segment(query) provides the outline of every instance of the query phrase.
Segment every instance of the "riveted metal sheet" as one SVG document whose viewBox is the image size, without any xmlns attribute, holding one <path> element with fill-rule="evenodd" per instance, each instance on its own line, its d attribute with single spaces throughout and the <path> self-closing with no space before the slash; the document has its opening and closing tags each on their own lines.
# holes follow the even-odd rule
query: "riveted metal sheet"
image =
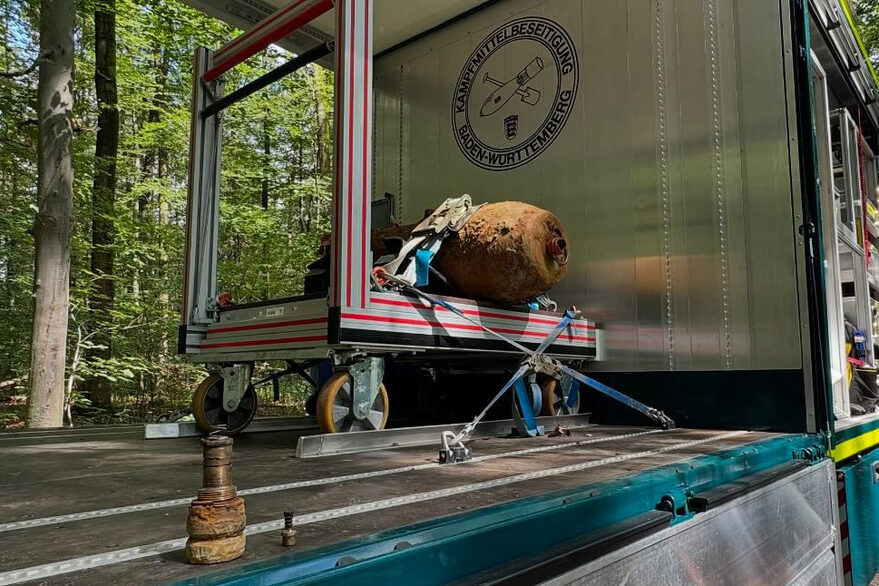
<svg viewBox="0 0 879 586">
<path fill-rule="evenodd" d="M 700 0 L 629 0 L 622 2 L 543 0 L 511 0 L 490 6 L 381 57 L 376 63 L 376 92 L 403 95 L 400 108 L 380 108 L 376 124 L 382 126 L 382 191 L 391 181 L 387 169 L 406 167 L 408 179 L 402 194 L 402 222 L 414 222 L 448 196 L 470 193 L 476 201 L 524 200 L 552 210 L 566 224 L 572 252 L 570 273 L 551 294 L 562 305 L 575 304 L 603 327 L 605 361 L 595 367 L 607 370 L 698 370 L 799 368 L 802 364 L 791 160 L 785 63 L 790 57 L 781 40 L 789 26 L 779 2 Z M 480 168 L 456 144 L 454 120 L 455 87 L 471 54 L 503 24 L 527 17 L 543 18 L 564 29 L 577 52 L 579 71 L 576 99 L 561 131 L 539 155 L 512 169 Z M 515 78 L 532 54 L 512 42 L 473 76 L 472 91 L 488 93 L 487 84 Z M 517 96 L 499 118 L 486 117 L 480 124 L 515 144 L 517 123 L 522 126 L 531 106 Z M 541 91 L 541 100 L 553 97 L 549 67 L 544 69 L 528 88 Z M 402 131 L 396 145 L 388 136 L 386 116 L 396 116 Z M 402 67 L 405 91 L 399 92 Z"/>
<path fill-rule="evenodd" d="M 748 292 L 748 223 L 745 217 L 746 206 L 741 152 L 736 147 L 743 143 L 740 131 L 743 119 L 740 113 L 739 96 L 743 84 L 739 80 L 748 68 L 740 64 L 736 24 L 738 20 L 738 3 L 724 2 L 715 2 L 717 61 L 720 73 L 729 72 L 727 78 L 722 78 L 718 88 L 720 144 L 722 160 L 726 229 L 726 301 L 728 322 L 725 329 L 727 352 L 732 367 L 753 368 L 752 360 L 749 317 L 751 307 Z"/>
<path fill-rule="evenodd" d="M 660 150 L 667 146 L 660 138 L 659 107 L 656 101 L 658 71 L 654 67 L 664 67 L 663 48 L 644 40 L 654 38 L 655 18 L 654 9 L 644 10 L 642 1 L 628 0 L 628 42 L 629 48 L 628 76 L 631 160 L 633 170 L 631 180 L 633 233 L 634 239 L 634 280 L 641 285 L 635 288 L 635 302 L 637 309 L 637 356 L 639 368 L 646 370 L 661 370 L 668 367 L 670 352 L 665 348 L 664 323 L 665 278 L 664 269 L 666 260 L 663 254 L 663 186 L 668 184 L 663 179 L 663 160 L 667 165 L 667 153 Z"/>
<path fill-rule="evenodd" d="M 689 338 L 690 353 L 686 356 L 683 347 L 677 361 L 679 368 L 721 368 L 720 333 L 719 257 L 715 231 L 712 180 L 711 88 L 708 73 L 704 2 L 676 2 L 675 18 L 667 25 L 673 25 L 676 33 L 676 57 L 678 68 L 674 81 L 677 86 L 677 107 L 680 111 L 678 141 L 672 148 L 679 153 L 682 178 L 680 189 L 673 191 L 672 208 L 672 247 L 675 294 L 675 311 L 680 327 L 676 338 Z"/>
<path fill-rule="evenodd" d="M 585 109 L 582 136 L 586 145 L 585 157 L 587 214 L 583 225 L 573 228 L 574 235 L 570 247 L 576 259 L 582 249 L 587 251 L 585 262 L 578 265 L 585 268 L 585 272 L 561 286 L 569 297 L 586 296 L 590 304 L 595 303 L 605 325 L 605 342 L 614 357 L 632 365 L 637 364 L 637 341 L 638 327 L 636 297 L 637 287 L 634 242 L 631 148 L 629 141 L 631 111 L 627 70 L 628 52 L 621 41 L 627 38 L 627 4 L 615 2 L 588 2 L 589 17 L 582 20 L 583 45 L 581 59 L 583 85 L 578 104 Z M 602 80 L 601 83 L 588 83 L 589 79 Z M 566 227 L 571 230 L 570 221 L 565 221 Z M 585 284 L 585 290 L 575 285 Z M 561 218 L 566 218 L 562 207 Z"/>
<path fill-rule="evenodd" d="M 746 291 L 749 301 L 750 334 L 749 339 L 752 368 L 768 368 L 775 364 L 793 368 L 801 366 L 801 345 L 799 332 L 798 287 L 795 245 L 796 231 L 794 202 L 799 200 L 798 186 L 792 186 L 791 177 L 798 177 L 798 171 L 790 172 L 789 153 L 792 145 L 786 129 L 793 127 L 783 106 L 788 88 L 784 81 L 782 55 L 791 55 L 779 31 L 780 23 L 789 43 L 788 15 L 776 13 L 774 19 L 767 16 L 767 8 L 778 9 L 783 3 L 736 2 L 736 20 L 739 24 L 739 39 L 759 38 L 760 42 L 738 42 L 740 62 L 748 65 L 741 70 L 739 95 L 742 174 L 745 201 L 746 249 L 748 272 Z M 779 55 L 779 61 L 767 60 L 767 55 Z"/>
</svg>

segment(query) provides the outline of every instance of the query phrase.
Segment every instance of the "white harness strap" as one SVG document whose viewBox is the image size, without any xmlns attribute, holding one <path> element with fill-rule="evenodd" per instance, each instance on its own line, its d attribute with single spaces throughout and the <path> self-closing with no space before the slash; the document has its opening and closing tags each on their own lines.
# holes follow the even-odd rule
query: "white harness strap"
<svg viewBox="0 0 879 586">
<path fill-rule="evenodd" d="M 446 236 L 451 232 L 458 232 L 483 204 L 474 207 L 469 195 L 465 194 L 456 198 L 448 198 L 429 216 L 420 222 L 413 231 L 410 238 L 401 249 L 397 256 L 383 267 L 387 274 L 394 276 L 410 285 L 414 285 L 416 278 L 415 273 L 416 267 L 412 259 L 416 250 L 429 250 L 436 254 Z"/>
</svg>

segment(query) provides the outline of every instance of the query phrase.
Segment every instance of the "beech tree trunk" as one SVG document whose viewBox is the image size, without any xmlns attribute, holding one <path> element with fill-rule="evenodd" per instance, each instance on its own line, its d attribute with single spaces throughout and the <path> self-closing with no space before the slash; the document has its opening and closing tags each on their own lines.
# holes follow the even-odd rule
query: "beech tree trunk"
<svg viewBox="0 0 879 586">
<path fill-rule="evenodd" d="M 99 0 L 94 13 L 95 31 L 95 86 L 98 110 L 98 126 L 95 149 L 96 158 L 93 185 L 91 269 L 95 280 L 90 294 L 89 305 L 91 313 L 90 325 L 94 332 L 93 341 L 97 347 L 89 352 L 90 357 L 106 359 L 111 356 L 111 343 L 112 311 L 115 295 L 114 274 L 114 253 L 113 249 L 116 177 L 116 162 L 119 138 L 119 116 L 117 104 L 115 0 Z M 112 406 L 110 389 L 105 378 L 95 377 L 86 380 L 83 389 L 95 406 L 108 408 Z"/>
<path fill-rule="evenodd" d="M 323 93 L 323 80 L 326 73 L 321 67 L 312 67 L 312 74 L 313 82 L 315 89 L 315 103 L 318 126 L 316 138 L 317 160 L 318 172 L 325 175 L 331 171 L 331 165 L 332 153 L 329 147 L 331 143 L 330 132 L 331 134 L 331 117 L 328 116 L 326 110 L 326 97 Z"/>
<path fill-rule="evenodd" d="M 38 166 L 37 215 L 34 228 L 35 247 L 34 310 L 29 383 L 28 424 L 32 427 L 62 427 L 69 295 L 71 220 L 73 204 L 72 130 L 75 0 L 42 0 L 41 4 L 39 81 L 38 86 Z"/>
</svg>

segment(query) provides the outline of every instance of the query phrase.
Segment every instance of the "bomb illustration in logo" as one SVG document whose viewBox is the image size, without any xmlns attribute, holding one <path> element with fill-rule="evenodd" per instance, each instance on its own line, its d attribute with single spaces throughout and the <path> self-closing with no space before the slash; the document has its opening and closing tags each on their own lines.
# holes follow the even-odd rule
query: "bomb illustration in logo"
<svg viewBox="0 0 879 586">
<path fill-rule="evenodd" d="M 452 113 L 455 139 L 463 155 L 474 164 L 484 169 L 501 171 L 524 165 L 544 152 L 563 130 L 573 108 L 577 92 L 579 71 L 576 49 L 571 38 L 563 28 L 552 20 L 540 17 L 522 17 L 509 22 L 488 34 L 471 54 L 463 67 L 454 91 Z"/>
</svg>

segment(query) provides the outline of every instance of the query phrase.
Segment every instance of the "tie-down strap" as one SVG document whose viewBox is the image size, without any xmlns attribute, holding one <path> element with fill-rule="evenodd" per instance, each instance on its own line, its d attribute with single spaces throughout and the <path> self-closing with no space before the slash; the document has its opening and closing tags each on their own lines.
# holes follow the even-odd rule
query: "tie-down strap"
<svg viewBox="0 0 879 586">
<path fill-rule="evenodd" d="M 559 379 L 563 373 L 606 396 L 621 403 L 651 419 L 666 429 L 675 427 L 675 422 L 666 414 L 579 372 L 544 354 L 546 350 L 570 324 L 574 320 L 579 316 L 579 311 L 574 308 L 566 310 L 558 325 L 549 333 L 536 350 L 532 350 L 473 319 L 449 302 L 414 288 L 400 279 L 390 275 L 384 275 L 387 280 L 393 283 L 436 306 L 443 307 L 458 316 L 478 326 L 486 332 L 506 342 L 527 355 L 526 359 L 507 382 L 479 414 L 456 435 L 445 439 L 449 445 L 459 445 L 466 440 L 492 406 L 521 378 L 531 372 L 542 373 Z"/>
</svg>

